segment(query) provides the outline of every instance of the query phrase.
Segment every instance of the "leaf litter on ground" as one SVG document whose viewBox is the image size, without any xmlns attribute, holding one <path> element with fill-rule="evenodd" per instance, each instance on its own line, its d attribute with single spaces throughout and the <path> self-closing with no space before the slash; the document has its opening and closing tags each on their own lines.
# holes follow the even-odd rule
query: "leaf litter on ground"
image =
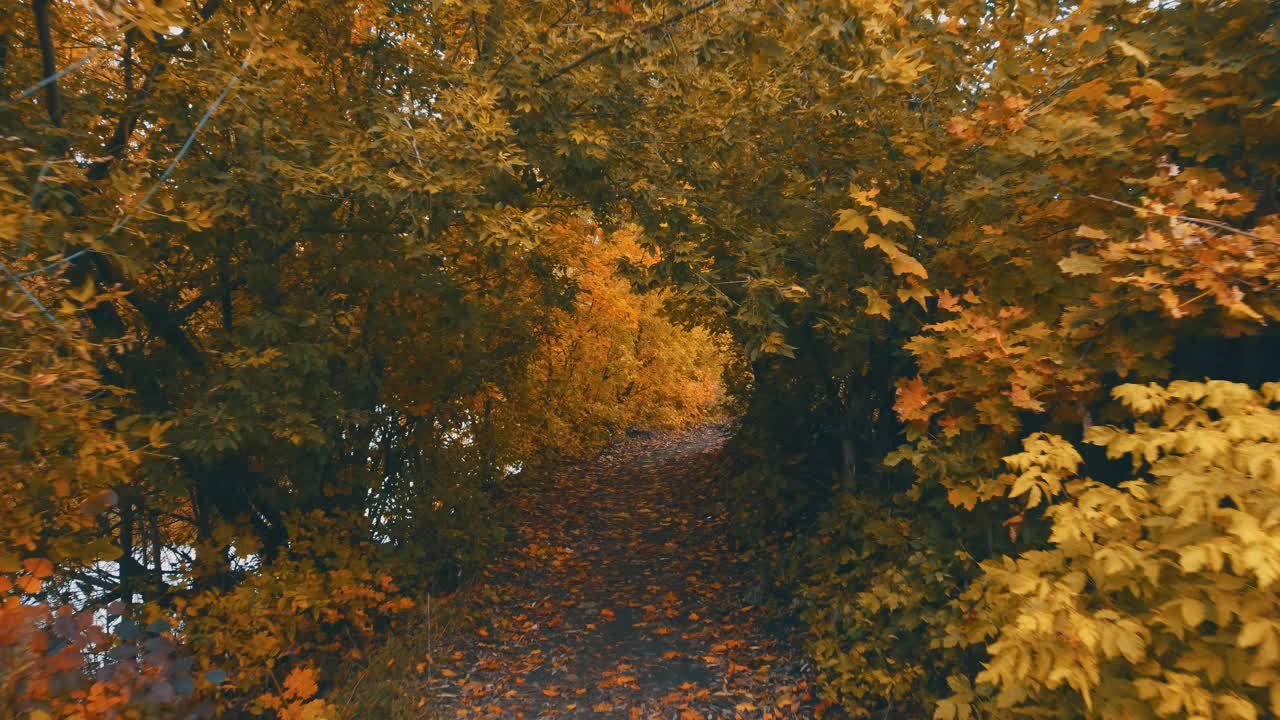
<svg viewBox="0 0 1280 720">
<path fill-rule="evenodd" d="M 437 699 L 432 709 L 440 718 L 604 718 L 700 720 L 739 718 L 780 720 L 821 717 L 796 639 L 767 627 L 767 610 L 747 600 L 755 580 L 750 565 L 730 548 L 729 510 L 715 493 L 725 429 L 706 425 L 677 435 L 630 438 L 588 462 L 571 465 L 513 495 L 517 520 L 506 550 L 485 572 L 481 583 L 459 599 L 477 624 L 439 653 L 424 694 Z"/>
</svg>

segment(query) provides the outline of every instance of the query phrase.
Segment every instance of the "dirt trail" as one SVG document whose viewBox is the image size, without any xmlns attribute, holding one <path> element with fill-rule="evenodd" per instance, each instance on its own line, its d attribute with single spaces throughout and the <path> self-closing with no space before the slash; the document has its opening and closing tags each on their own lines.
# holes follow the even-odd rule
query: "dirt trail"
<svg viewBox="0 0 1280 720">
<path fill-rule="evenodd" d="M 764 612 L 748 602 L 751 573 L 727 546 L 725 507 L 711 498 L 723 433 L 712 426 L 675 436 L 627 440 L 592 462 L 562 470 L 550 481 L 517 496 L 520 524 L 506 554 L 488 571 L 485 584 L 470 593 L 479 624 L 465 641 L 445 653 L 432 694 L 442 700 L 441 718 L 770 718 L 811 718 L 809 691 L 793 646 L 763 631 Z"/>
</svg>

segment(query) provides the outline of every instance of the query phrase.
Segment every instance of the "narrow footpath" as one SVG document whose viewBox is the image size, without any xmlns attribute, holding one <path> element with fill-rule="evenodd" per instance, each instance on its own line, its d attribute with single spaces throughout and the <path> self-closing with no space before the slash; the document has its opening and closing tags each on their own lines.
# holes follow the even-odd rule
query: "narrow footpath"
<svg viewBox="0 0 1280 720">
<path fill-rule="evenodd" d="M 604 718 L 698 720 L 717 718 L 815 718 L 813 698 L 795 642 L 781 639 L 777 631 L 766 632 L 767 614 L 753 602 L 751 569 L 728 547 L 728 511 L 713 493 L 723 433 L 718 427 L 703 427 L 675 436 L 628 439 L 593 461 L 564 469 L 549 481 L 517 495 L 520 523 L 508 548 L 469 594 L 475 628 L 437 658 L 430 695 L 438 699 L 440 718 Z"/>
</svg>

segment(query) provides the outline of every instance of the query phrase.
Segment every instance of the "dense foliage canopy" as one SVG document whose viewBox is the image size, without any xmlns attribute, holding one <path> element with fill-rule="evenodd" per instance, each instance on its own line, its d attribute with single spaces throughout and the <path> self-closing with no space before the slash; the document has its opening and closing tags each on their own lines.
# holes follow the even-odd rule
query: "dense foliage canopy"
<svg viewBox="0 0 1280 720">
<path fill-rule="evenodd" d="M 1280 713 L 1280 398 L 1272 358 L 1280 356 L 1280 23 L 1268 0 L 1025 2 L 1013 0 L 536 0 L 206 0 L 202 2 L 24 0 L 0 8 L 0 313 L 0 704 L 42 719 L 191 709 L 313 719 L 339 712 L 325 694 L 347 659 L 412 606 L 412 588 L 449 586 L 477 565 L 502 528 L 492 502 L 511 469 L 593 449 L 627 426 L 670 427 L 714 414 L 722 365 L 741 411 L 731 482 L 744 551 L 756 553 L 782 604 L 805 619 L 825 696 L 851 716 L 1253 718 Z"/>
</svg>

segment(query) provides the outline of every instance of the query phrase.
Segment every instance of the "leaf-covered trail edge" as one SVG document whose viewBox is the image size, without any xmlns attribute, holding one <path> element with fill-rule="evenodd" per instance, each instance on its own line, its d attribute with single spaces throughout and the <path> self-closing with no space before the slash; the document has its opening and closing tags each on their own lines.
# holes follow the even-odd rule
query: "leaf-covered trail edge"
<svg viewBox="0 0 1280 720">
<path fill-rule="evenodd" d="M 461 718 L 804 718 L 819 716 L 796 639 L 769 624 L 766 609 L 752 603 L 752 572 L 729 544 L 727 505 L 717 498 L 715 485 L 726 431 L 719 426 L 703 426 L 679 434 L 628 439 L 588 462 L 566 467 L 512 497 L 518 519 L 505 551 L 460 601 L 476 623 L 433 652 L 430 675 L 421 689 L 431 703 L 424 709 L 428 717 Z"/>
</svg>

